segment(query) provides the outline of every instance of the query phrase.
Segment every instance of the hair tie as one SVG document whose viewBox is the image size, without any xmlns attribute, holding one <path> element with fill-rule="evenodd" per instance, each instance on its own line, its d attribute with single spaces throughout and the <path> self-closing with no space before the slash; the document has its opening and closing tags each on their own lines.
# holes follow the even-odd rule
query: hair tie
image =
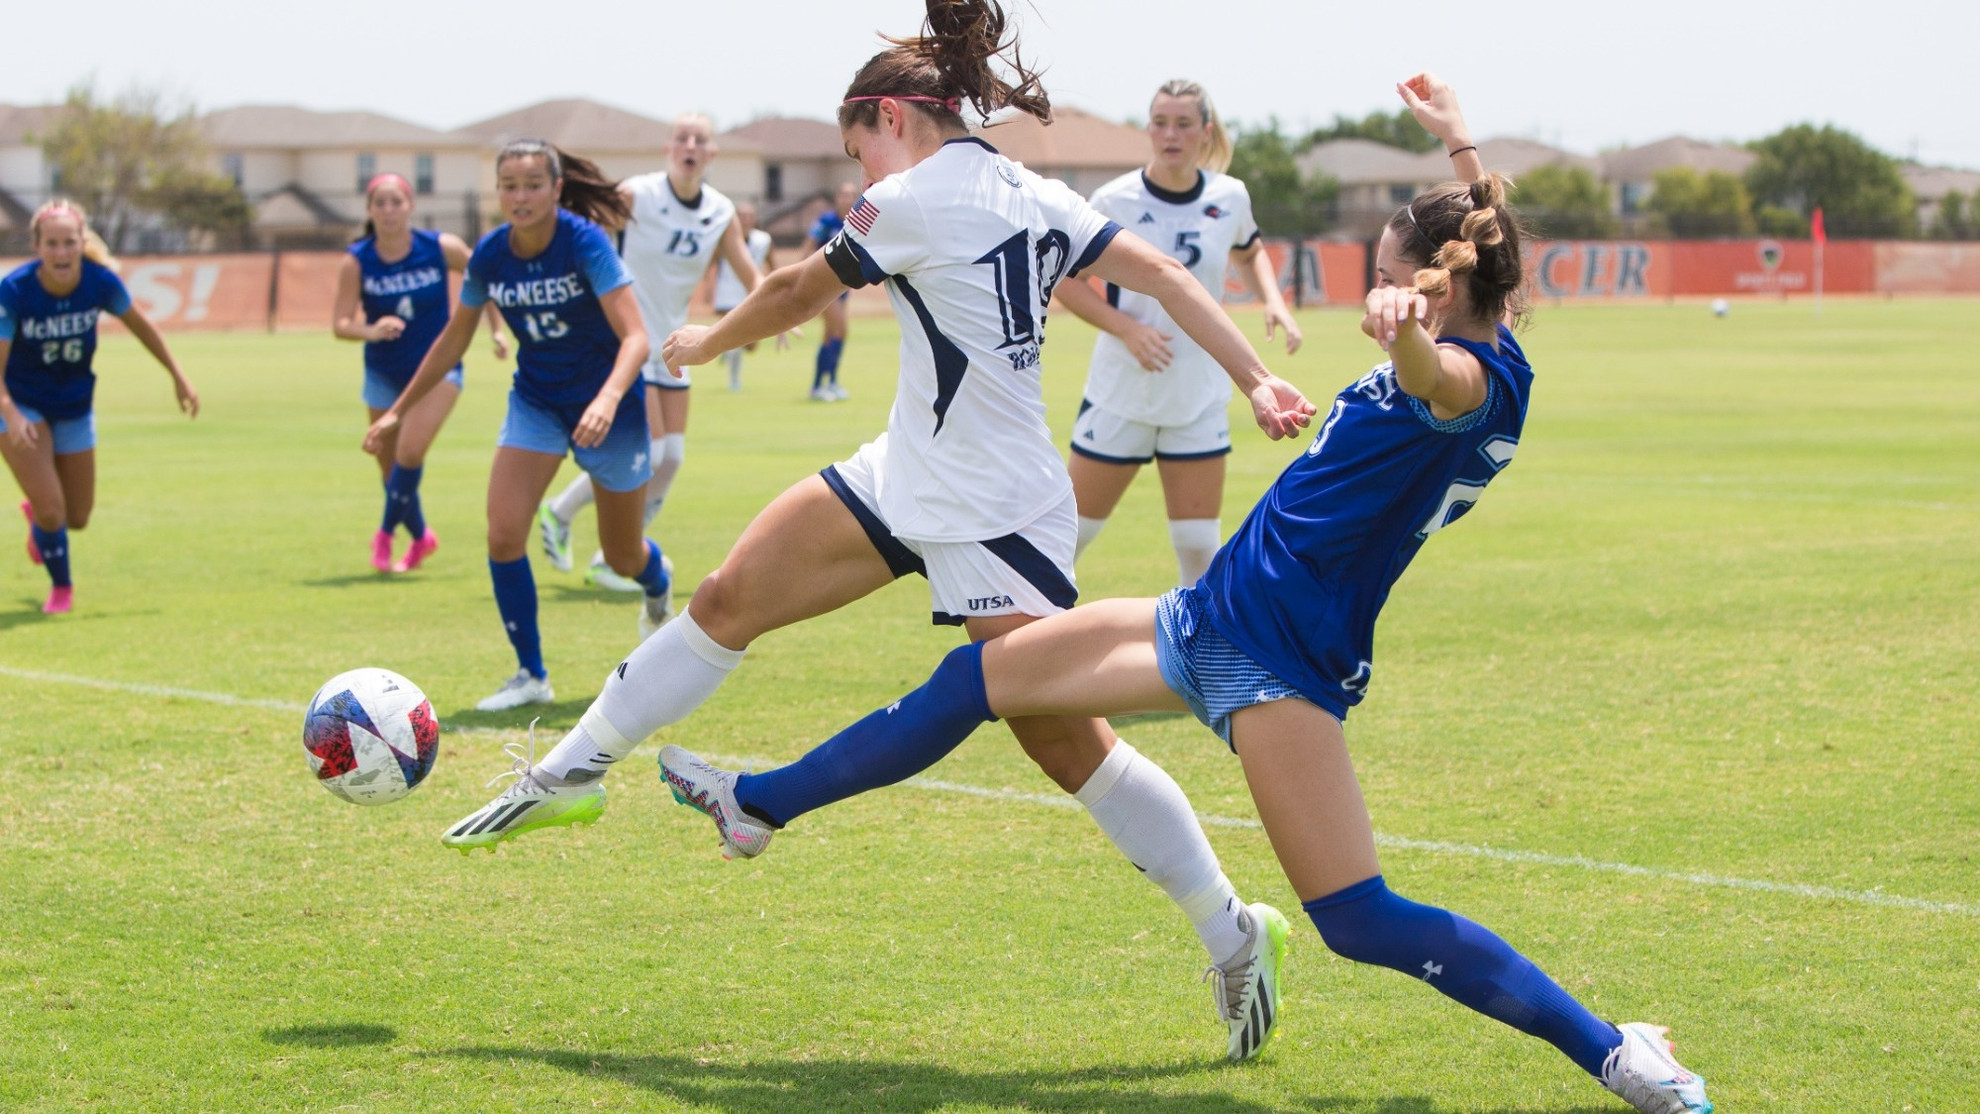
<svg viewBox="0 0 1980 1114">
<path fill-rule="evenodd" d="M 1429 258 L 1433 259 L 1440 246 L 1432 240 L 1423 230 L 1414 211 L 1414 199 L 1405 206 L 1405 211 L 1414 232 L 1419 241 L 1430 249 Z"/>
<path fill-rule="evenodd" d="M 946 98 L 918 95 L 865 95 L 845 98 L 842 104 L 890 99 L 920 103 L 939 104 L 952 113 L 960 115 L 962 107 L 962 100 L 959 96 Z"/>
</svg>

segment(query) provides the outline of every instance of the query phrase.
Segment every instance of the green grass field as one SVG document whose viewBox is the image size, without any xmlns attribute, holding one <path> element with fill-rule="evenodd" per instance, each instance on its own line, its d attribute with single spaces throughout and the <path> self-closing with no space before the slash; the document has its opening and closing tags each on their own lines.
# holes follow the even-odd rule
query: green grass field
<svg viewBox="0 0 1980 1114">
<path fill-rule="evenodd" d="M 174 414 L 165 377 L 125 338 L 104 344 L 97 520 L 74 539 L 78 611 L 50 621 L 37 612 L 47 584 L 6 527 L 0 577 L 0 1105 L 11 1111 L 524 1110 L 1254 1112 L 1597 1112 L 1623 1109 L 1550 1048 L 1467 1012 L 1407 978 L 1333 959 L 1301 917 L 1256 825 L 1234 761 L 1204 728 L 1177 716 L 1125 721 L 1120 729 L 1188 789 L 1240 891 L 1292 910 L 1296 924 L 1280 1038 L 1260 1064 L 1229 1068 L 1189 927 L 1027 763 L 1002 727 L 983 731 L 931 776 L 803 819 L 759 861 L 724 863 L 705 819 L 672 805 L 641 750 L 596 828 L 546 833 L 471 859 L 441 849 L 438 831 L 481 802 L 527 717 L 468 710 L 514 668 L 494 612 L 481 542 L 482 495 L 506 382 L 478 343 L 466 396 L 427 464 L 426 505 L 445 546 L 420 574 L 386 581 L 365 564 L 381 498 L 361 437 L 357 348 L 319 336 L 175 336 L 208 410 L 192 424 Z M 1427 547 L 1387 605 L 1370 696 L 1348 727 L 1394 886 L 1494 927 L 1605 1016 L 1668 1023 L 1724 1111 L 1980 1110 L 1980 558 L 1980 318 L 1972 303 L 1832 301 L 1818 320 L 1804 304 L 1741 303 L 1722 321 L 1695 305 L 1543 310 L 1525 341 L 1540 374 L 1519 459 L 1471 515 Z M 893 324 L 856 321 L 843 405 L 807 403 L 809 351 L 753 357 L 740 396 L 703 372 L 686 465 L 659 529 L 688 589 L 774 494 L 883 429 L 893 380 Z M 734 759 L 779 761 L 919 682 L 956 634 L 928 627 L 925 587 L 909 580 L 841 613 L 763 639 L 729 686 L 665 740 Z M 384 664 L 419 681 L 451 728 L 434 776 L 405 803 L 361 810 L 313 786 L 299 742 L 300 705 L 334 672 Z M 538 563 L 546 652 L 561 701 L 544 716 L 545 745 L 574 720 L 634 637 L 634 607 Z M 1086 597 L 1156 594 L 1173 574 L 1156 486 L 1148 476 L 1081 567 Z M 1308 349 L 1274 365 L 1324 399 L 1379 359 L 1345 312 L 1308 313 Z M 1056 317 L 1047 373 L 1056 429 L 1071 421 L 1091 333 Z M 1251 435 L 1232 458 L 1227 530 L 1294 451 Z"/>
</svg>

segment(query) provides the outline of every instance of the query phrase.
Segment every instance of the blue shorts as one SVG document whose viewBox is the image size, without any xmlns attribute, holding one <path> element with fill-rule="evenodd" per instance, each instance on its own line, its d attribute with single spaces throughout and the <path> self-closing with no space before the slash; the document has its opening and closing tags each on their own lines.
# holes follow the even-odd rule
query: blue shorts
<svg viewBox="0 0 1980 1114">
<path fill-rule="evenodd" d="M 50 422 L 54 455 L 68 455 L 92 450 L 96 447 L 97 439 L 93 409 L 81 417 L 72 419 L 61 419 Z M 40 411 L 16 401 L 16 406 L 25 420 L 31 424 L 47 420 Z M 4 434 L 7 428 L 4 421 L 0 421 L 0 434 Z"/>
<path fill-rule="evenodd" d="M 411 379 L 401 382 L 367 366 L 364 377 L 363 400 L 368 408 L 379 410 L 390 409 Z M 462 365 L 457 365 L 444 376 L 444 382 L 450 383 L 458 389 L 464 387 L 464 373 Z"/>
<path fill-rule="evenodd" d="M 649 440 L 643 405 L 629 405 L 621 410 L 601 445 L 590 448 L 576 447 L 571 439 L 581 408 L 567 421 L 556 411 L 527 400 L 512 388 L 498 446 L 558 456 L 571 453 L 580 467 L 591 476 L 596 485 L 614 493 L 641 489 L 652 477 Z"/>
<path fill-rule="evenodd" d="M 1236 711 L 1254 705 L 1292 698 L 1306 699 L 1304 694 L 1243 654 L 1208 621 L 1202 596 L 1193 588 L 1176 588 L 1158 598 L 1156 612 L 1156 644 L 1159 668 L 1165 683 L 1186 701 L 1194 715 L 1235 750 L 1230 733 L 1230 719 Z"/>
</svg>

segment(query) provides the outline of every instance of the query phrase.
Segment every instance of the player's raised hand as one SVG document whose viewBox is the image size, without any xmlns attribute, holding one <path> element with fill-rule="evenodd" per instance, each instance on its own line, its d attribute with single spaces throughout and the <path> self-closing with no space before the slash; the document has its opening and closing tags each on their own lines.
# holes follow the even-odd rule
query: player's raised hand
<svg viewBox="0 0 1980 1114">
<path fill-rule="evenodd" d="M 1454 89 L 1431 73 L 1420 73 L 1396 86 L 1398 93 L 1418 123 L 1448 147 L 1461 146 L 1469 143 L 1465 122 Z"/>
<path fill-rule="evenodd" d="M 705 353 L 703 342 L 710 331 L 710 327 L 690 325 L 679 328 L 669 335 L 663 343 L 661 357 L 669 371 L 680 379 L 679 369 L 707 363 L 715 354 Z"/>
<path fill-rule="evenodd" d="M 1248 393 L 1255 420 L 1262 431 L 1272 440 L 1297 437 L 1300 430 L 1309 425 L 1316 409 L 1294 385 L 1268 372 Z"/>
<path fill-rule="evenodd" d="M 1386 351 L 1395 340 L 1404 324 L 1412 320 L 1425 321 L 1428 315 L 1428 299 L 1413 287 L 1376 287 L 1367 295 L 1365 315 L 1361 325 L 1362 331 L 1373 339 Z"/>
</svg>

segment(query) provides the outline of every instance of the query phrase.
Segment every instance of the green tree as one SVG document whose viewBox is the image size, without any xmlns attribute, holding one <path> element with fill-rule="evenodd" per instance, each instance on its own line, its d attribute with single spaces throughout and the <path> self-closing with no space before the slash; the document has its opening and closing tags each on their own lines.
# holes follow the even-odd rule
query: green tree
<svg viewBox="0 0 1980 1114">
<path fill-rule="evenodd" d="M 1703 174 L 1691 167 L 1673 167 L 1656 173 L 1653 179 L 1653 191 L 1645 206 L 1660 217 L 1666 231 L 1675 237 L 1696 238 L 1742 236 L 1752 235 L 1757 227 L 1752 211 L 1751 198 L 1738 175 L 1714 170 Z"/>
<path fill-rule="evenodd" d="M 1827 233 L 1840 237 L 1880 237 L 1917 235 L 1916 201 L 1900 173 L 1898 161 L 1878 151 L 1849 132 L 1826 125 L 1799 124 L 1748 145 L 1760 157 L 1746 173 L 1745 183 L 1757 204 L 1790 210 L 1807 219 L 1818 205 L 1824 210 Z"/>
<path fill-rule="evenodd" d="M 1358 121 L 1337 113 L 1332 124 L 1309 133 L 1301 147 L 1307 147 L 1334 139 L 1360 138 L 1415 152 L 1426 152 L 1439 148 L 1439 141 L 1422 127 L 1406 108 L 1390 114 L 1375 111 Z"/>
<path fill-rule="evenodd" d="M 1303 178 L 1294 160 L 1293 143 L 1282 131 L 1278 119 L 1272 118 L 1265 127 L 1237 128 L 1230 173 L 1244 182 L 1250 194 L 1255 218 L 1267 235 L 1300 237 L 1317 235 L 1327 230 L 1333 222 L 1339 184 L 1328 178 L 1313 180 Z"/>
<path fill-rule="evenodd" d="M 1980 191 L 1976 191 L 1971 200 L 1957 191 L 1949 190 L 1939 201 L 1930 234 L 1933 238 L 1943 240 L 1967 240 L 1976 238 L 1976 232 L 1980 230 L 1980 221 L 1976 221 L 1976 210 L 1980 210 Z"/>
<path fill-rule="evenodd" d="M 1510 200 L 1540 238 L 1570 239 L 1611 237 L 1618 233 L 1620 224 L 1612 209 L 1608 191 L 1592 172 L 1587 169 L 1560 164 L 1547 164 L 1530 170 L 1517 180 Z"/>
<path fill-rule="evenodd" d="M 153 211 L 178 227 L 216 231 L 246 226 L 246 202 L 232 182 L 214 177 L 203 169 L 205 149 L 192 109 L 169 110 L 158 92 L 134 88 L 112 99 L 100 98 L 92 84 L 73 87 L 51 129 L 37 138 L 62 190 L 89 211 L 93 224 L 113 250 L 123 249 L 141 211 Z"/>
</svg>

